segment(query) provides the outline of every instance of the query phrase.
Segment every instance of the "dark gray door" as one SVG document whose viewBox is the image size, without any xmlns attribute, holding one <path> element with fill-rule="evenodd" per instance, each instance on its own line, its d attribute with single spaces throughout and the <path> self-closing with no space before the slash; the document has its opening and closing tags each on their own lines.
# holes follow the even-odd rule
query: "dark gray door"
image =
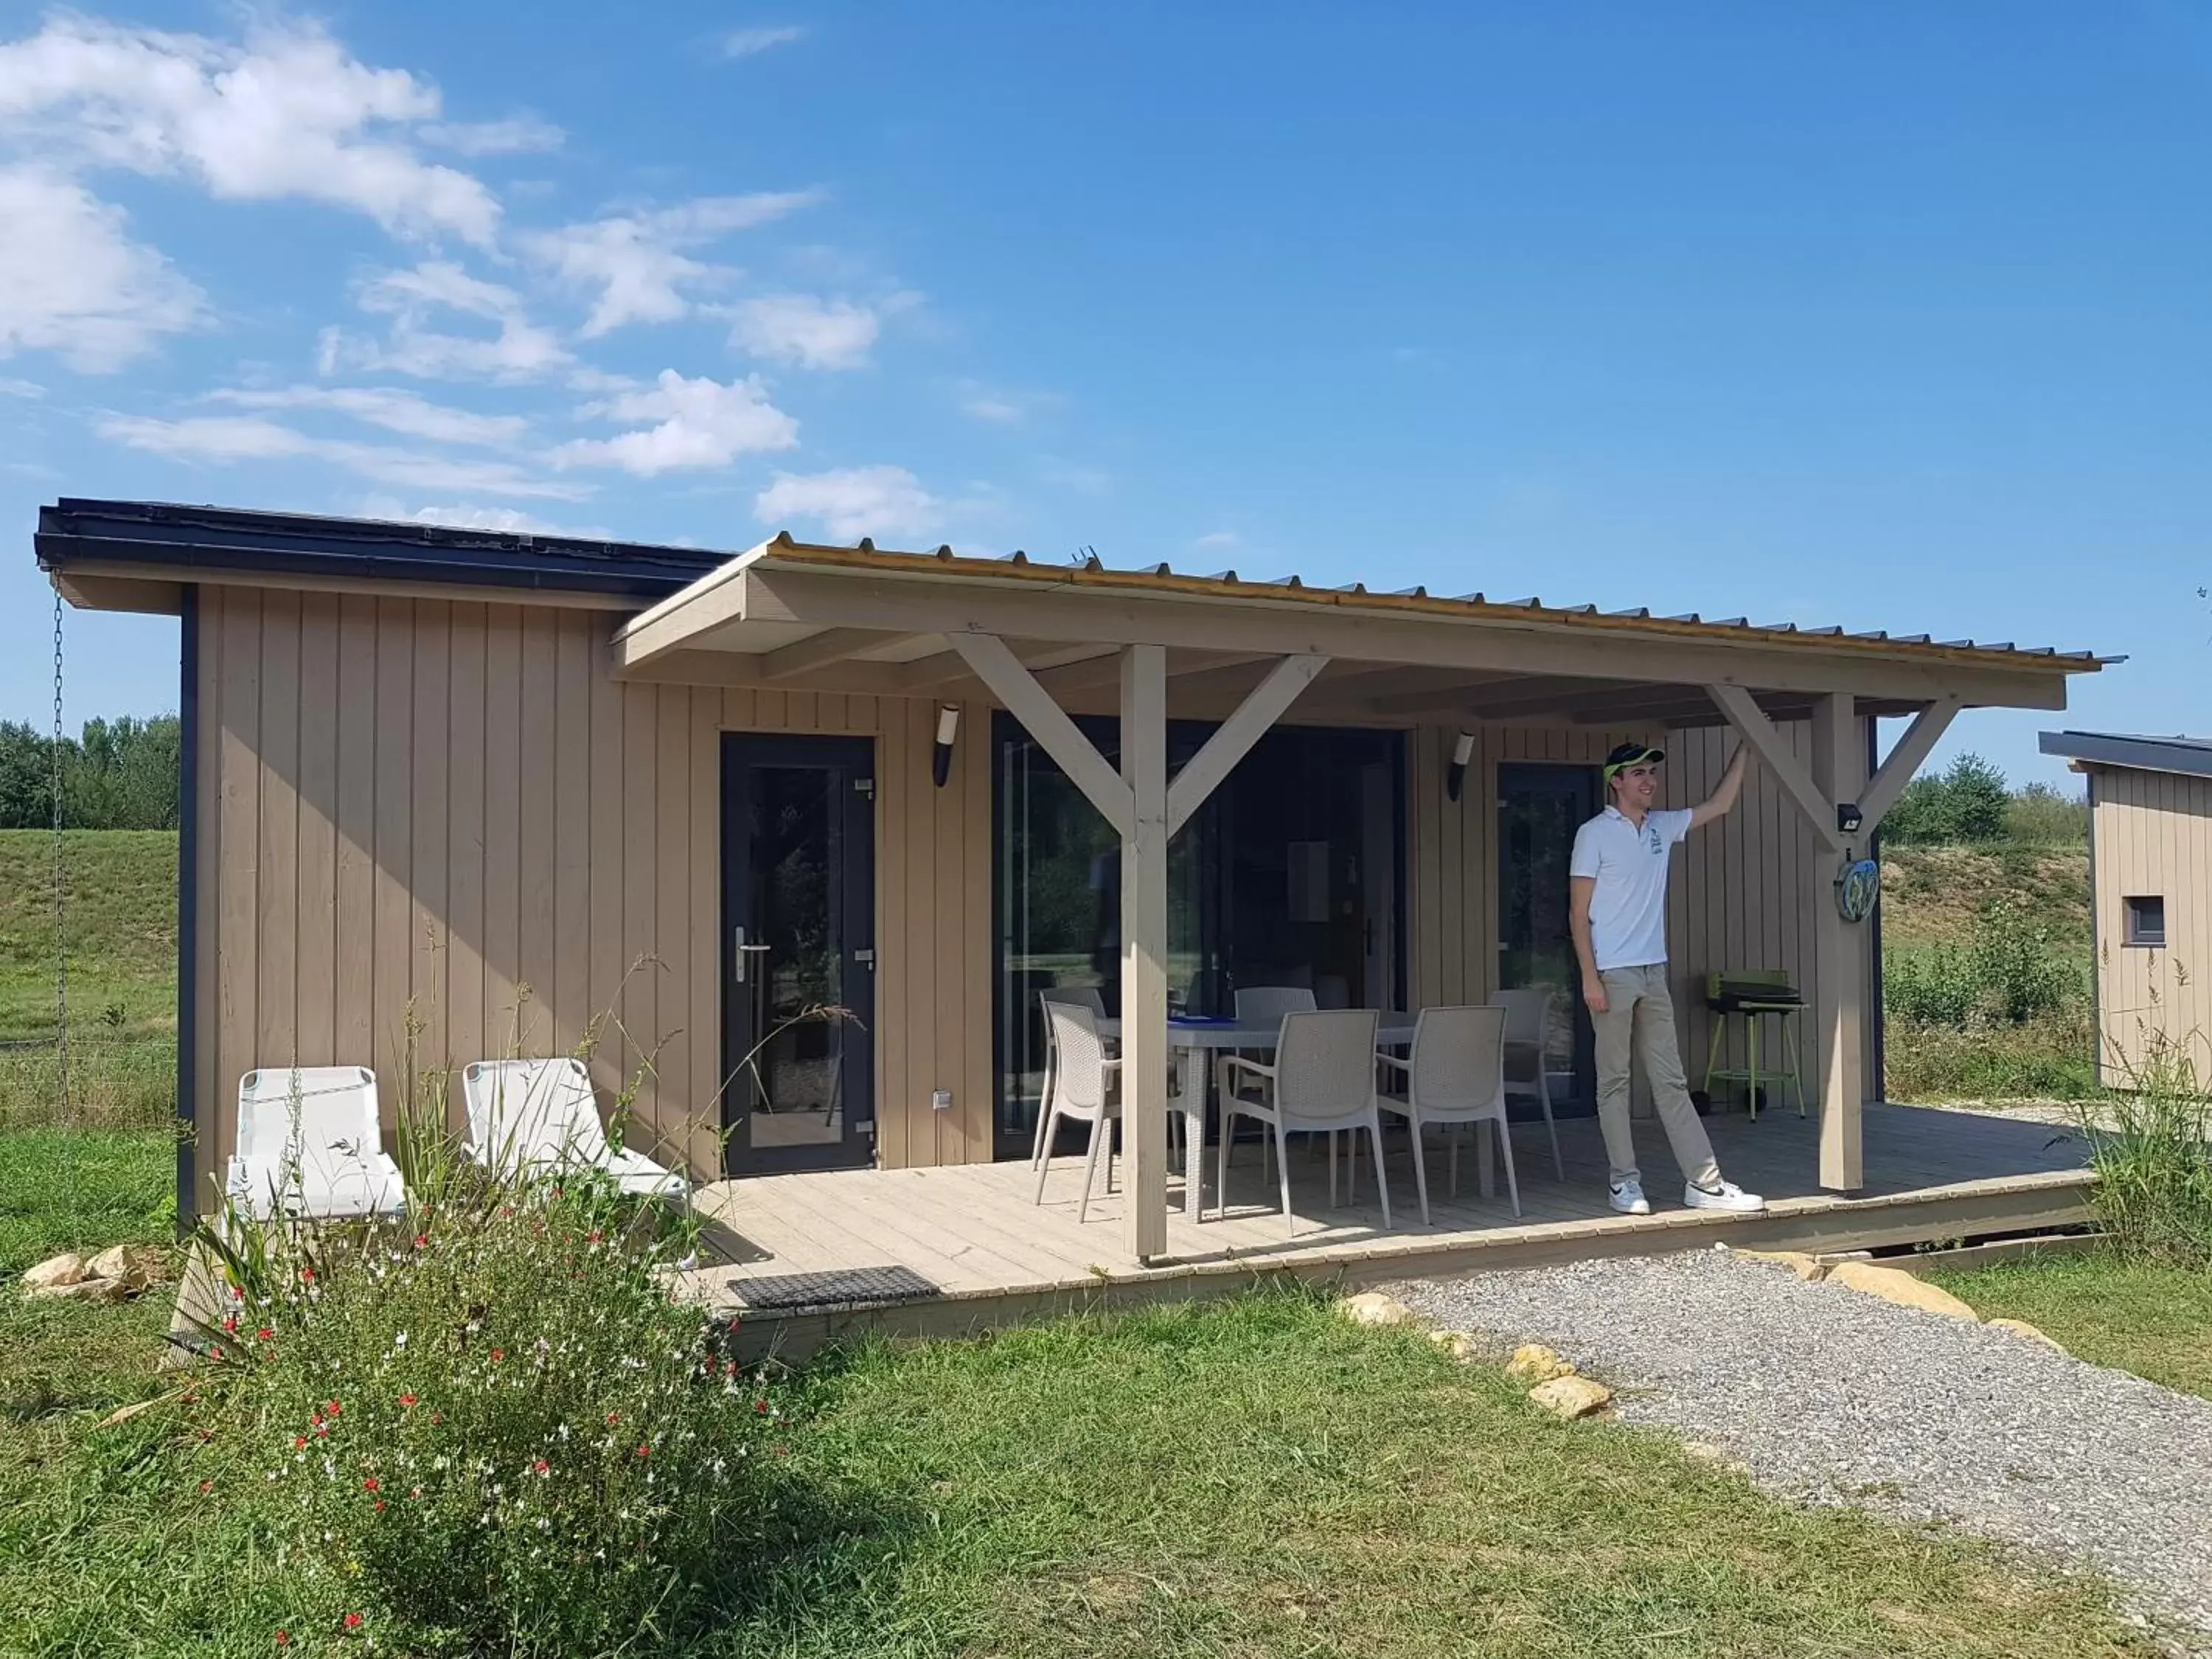
<svg viewBox="0 0 2212 1659">
<path fill-rule="evenodd" d="M 1572 765 L 1510 763 L 1499 765 L 1498 780 L 1499 902 L 1498 985 L 1503 988 L 1539 987 L 1557 991 L 1560 999 L 1545 1055 L 1554 1110 L 1595 1111 L 1594 1035 L 1580 991 L 1581 979 L 1570 932 L 1570 861 L 1576 832 L 1598 809 L 1598 774 L 1595 769 Z"/>
<path fill-rule="evenodd" d="M 725 1091 L 726 1172 L 734 1174 L 867 1166 L 874 1157 L 872 1031 L 875 1018 L 873 920 L 873 744 L 868 738 L 726 734 L 723 739 Z"/>
</svg>

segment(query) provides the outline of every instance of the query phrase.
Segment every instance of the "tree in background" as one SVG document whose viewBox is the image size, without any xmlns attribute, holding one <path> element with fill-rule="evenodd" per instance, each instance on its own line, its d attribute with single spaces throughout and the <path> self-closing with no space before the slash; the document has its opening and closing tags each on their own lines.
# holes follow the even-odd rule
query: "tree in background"
<svg viewBox="0 0 2212 1659">
<path fill-rule="evenodd" d="M 1959 755 L 1943 774 L 1917 777 L 1908 785 L 1881 823 L 1881 836 L 1891 844 L 1942 844 L 1997 841 L 2007 837 L 2014 798 L 2002 771 L 1984 758 L 1972 752 Z"/>
<path fill-rule="evenodd" d="M 177 829 L 179 820 L 181 735 L 179 719 L 167 715 L 144 720 L 131 717 L 87 721 L 81 738 L 64 740 L 62 757 L 63 823 L 68 829 Z M 21 722 L 0 722 L 0 829 L 50 828 L 53 821 L 53 738 Z"/>
<path fill-rule="evenodd" d="M 2086 845 L 2088 813 L 2085 799 L 2038 781 L 2012 791 L 2002 771 L 1984 758 L 1971 752 L 1959 756 L 1944 772 L 1915 777 L 1884 819 L 1880 830 L 1885 845 L 1991 845 L 2059 848 Z"/>
</svg>

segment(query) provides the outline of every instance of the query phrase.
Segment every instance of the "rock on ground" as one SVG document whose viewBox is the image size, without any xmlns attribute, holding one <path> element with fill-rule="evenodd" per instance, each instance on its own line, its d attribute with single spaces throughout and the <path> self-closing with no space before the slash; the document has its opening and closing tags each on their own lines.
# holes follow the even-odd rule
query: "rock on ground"
<svg viewBox="0 0 2212 1659">
<path fill-rule="evenodd" d="M 1549 1343 L 1626 1392 L 1614 1403 L 1622 1420 L 1671 1428 L 1745 1467 L 1766 1487 L 1808 1501 L 1859 1504 L 1901 1516 L 1944 1518 L 1989 1536 L 2112 1574 L 2147 1612 L 2191 1626 L 2212 1650 L 2212 1401 L 2172 1393 L 2124 1372 L 2092 1366 L 2007 1330 L 1926 1312 L 1707 1251 L 1506 1272 L 1402 1285 L 1395 1291 L 1425 1322 L 1511 1341 Z"/>
</svg>

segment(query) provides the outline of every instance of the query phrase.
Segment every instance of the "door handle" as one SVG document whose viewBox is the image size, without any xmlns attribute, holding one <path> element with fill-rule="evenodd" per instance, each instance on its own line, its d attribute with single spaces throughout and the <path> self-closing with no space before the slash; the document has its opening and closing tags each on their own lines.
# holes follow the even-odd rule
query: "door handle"
<svg viewBox="0 0 2212 1659">
<path fill-rule="evenodd" d="M 749 982 L 747 963 L 750 955 L 767 953 L 771 948 L 769 945 L 761 943 L 750 944 L 745 941 L 745 927 L 740 926 L 733 928 L 732 969 L 734 982 L 741 985 Z"/>
</svg>

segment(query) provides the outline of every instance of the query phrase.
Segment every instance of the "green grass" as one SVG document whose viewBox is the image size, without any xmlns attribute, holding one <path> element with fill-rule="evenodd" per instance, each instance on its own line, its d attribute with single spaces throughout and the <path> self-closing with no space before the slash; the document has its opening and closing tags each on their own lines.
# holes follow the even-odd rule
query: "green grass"
<svg viewBox="0 0 2212 1659">
<path fill-rule="evenodd" d="M 1993 1550 L 1940 1528 L 1900 1528 L 1848 1510 L 1793 1509 L 1655 1433 L 1543 1419 L 1490 1369 L 1454 1366 L 1419 1335 L 1353 1329 L 1316 1298 L 1273 1293 L 1107 1320 L 1073 1318 L 971 1344 L 874 1346 L 803 1375 L 765 1534 L 733 1557 L 719 1628 L 679 1650 L 689 1659 L 899 1656 L 2116 1656 L 2148 1653 L 2095 1583 L 2018 1569 Z M 26 1305 L 0 1286 L 0 1595 L 26 1651 L 193 1656 L 270 1653 L 283 1571 L 240 1518 L 206 1508 L 163 1410 L 98 1431 L 100 1415 L 166 1386 L 150 1369 L 167 1307 L 159 1297 L 118 1309 Z M 9 1270 L 65 1239 L 102 1243 L 155 1236 L 167 1148 L 150 1135 L 76 1148 L 75 1170 L 101 1170 L 90 1186 L 64 1173 L 55 1137 L 0 1137 Z M 342 1651 L 331 1632 L 296 1632 L 294 1652 Z"/>
<path fill-rule="evenodd" d="M 69 947 L 70 1121 L 80 1126 L 150 1127 L 167 1121 L 174 1111 L 177 836 L 173 831 L 70 831 L 64 837 L 64 922 Z M 51 835 L 44 831 L 0 830 L 0 1130 L 60 1121 L 56 1022 Z"/>
<path fill-rule="evenodd" d="M 2050 1256 L 1971 1272 L 1934 1273 L 1928 1277 L 1963 1298 L 1985 1317 L 2014 1317 L 2033 1323 L 2083 1359 L 2128 1370 L 2161 1385 L 2212 1399 L 2212 1272 L 2098 1254 L 2077 1256 Z"/>
</svg>

